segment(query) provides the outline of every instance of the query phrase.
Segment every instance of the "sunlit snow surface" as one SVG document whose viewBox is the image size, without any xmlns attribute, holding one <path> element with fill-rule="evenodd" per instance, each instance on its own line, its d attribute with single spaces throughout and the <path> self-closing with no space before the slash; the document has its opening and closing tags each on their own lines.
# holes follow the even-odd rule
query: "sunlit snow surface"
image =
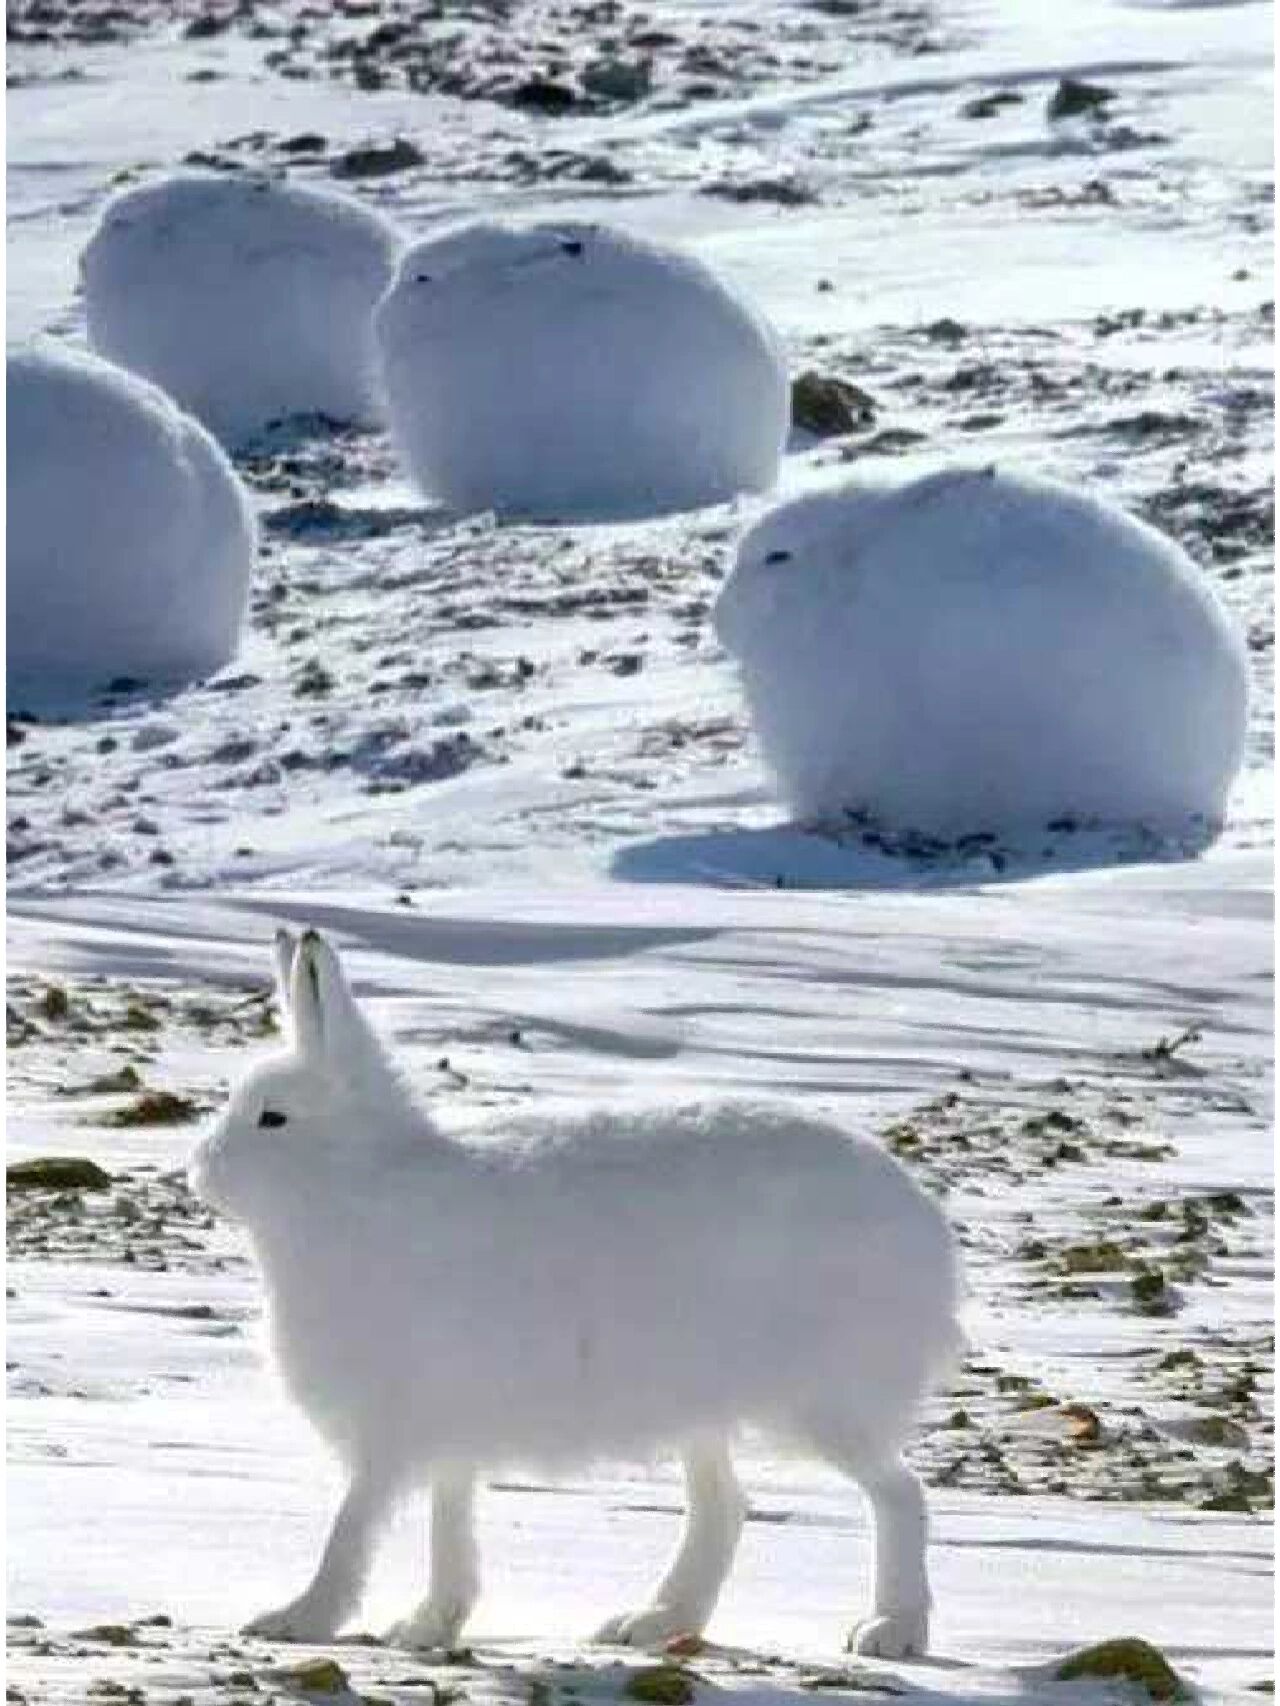
<svg viewBox="0 0 1280 1706">
<path fill-rule="evenodd" d="M 96 1012 L 159 1000 L 243 1002 L 266 983 L 268 927 L 279 915 L 330 927 L 427 1092 L 487 1117 L 530 1097 L 771 1089 L 880 1133 L 951 1091 L 972 1111 L 975 1153 L 959 1167 L 944 1133 L 926 1158 L 967 1241 L 974 1359 L 1098 1410 L 1109 1430 L 1200 1411 L 1150 1373 L 1170 1351 L 1256 1364 L 1253 1435 L 1270 1408 L 1270 162 L 1270 8 L 1022 4 L 945 6 L 932 54 L 861 49 L 844 68 L 713 104 L 547 123 L 484 104 L 273 78 L 243 37 L 14 52 L 9 131 L 10 333 L 81 333 L 75 257 L 119 171 L 174 168 L 193 150 L 249 159 L 248 134 L 324 132 L 333 151 L 402 133 L 428 156 L 422 169 L 354 186 L 413 234 L 459 211 L 573 211 L 690 243 L 780 326 L 793 362 L 854 378 L 877 404 L 873 428 L 832 446 L 796 440 L 782 479 L 788 493 L 845 476 L 850 443 L 919 469 L 958 450 L 1096 484 L 1172 533 L 1207 570 L 1250 637 L 1255 713 L 1223 840 L 1196 862 L 1149 862 L 1174 850 L 1090 838 L 926 854 L 787 829 L 749 747 L 732 674 L 705 621 L 739 528 L 761 505 L 599 530 L 498 527 L 421 510 L 379 437 L 274 441 L 247 464 L 268 541 L 242 655 L 215 683 L 162 701 L 118 695 L 88 724 L 20 726 L 10 757 L 10 950 L 16 1005 L 26 1014 L 51 979 Z M 323 1459 L 259 1366 L 254 1279 L 230 1230 L 207 1230 L 154 1273 L 144 1228 L 107 1237 L 97 1260 L 74 1227 L 22 1224 L 10 1241 L 10 1612 L 44 1618 L 51 1651 L 14 1641 L 10 1677 L 34 1699 L 82 1700 L 96 1677 L 223 1699 L 209 1679 L 286 1656 L 219 1644 L 236 1624 L 302 1585 L 334 1495 Z M 934 1491 L 937 1666 L 888 1667 L 923 1695 L 1076 1698 L 1023 1672 L 1086 1639 L 1141 1632 L 1211 1691 L 1242 1691 L 1272 1674 L 1268 1516 L 1199 1509 L 1203 1496 L 1127 1504 L 1083 1496 L 1130 1463 L 1065 1456 L 1066 1495 L 1008 1446 L 1033 1491 L 1016 1498 L 972 1472 Z M 667 1472 L 623 1465 L 558 1488 L 506 1483 L 482 1507 L 488 1588 L 473 1630 L 483 1674 L 434 1673 L 476 1698 L 526 1699 L 542 1659 L 591 1660 L 581 1634 L 647 1592 L 675 1535 L 676 1482 Z M 757 1513 L 711 1637 L 789 1661 L 761 1677 L 696 1660 L 714 1679 L 777 1699 L 836 1647 L 868 1588 L 861 1509 L 832 1478 L 745 1448 L 742 1463 Z M 193 1127 L 106 1128 L 112 1096 L 66 1096 L 135 1053 L 144 1079 L 212 1103 L 243 1061 L 247 1026 L 165 1018 L 158 1033 L 67 1030 L 48 1018 L 10 1055 L 12 1153 L 88 1153 L 138 1186 L 186 1156 Z M 1128 1209 L 1229 1191 L 1247 1207 L 1167 1317 L 1135 1314 L 1111 1275 L 1092 1299 L 1035 1293 L 1023 1250 L 1134 1230 Z M 409 1511 L 388 1542 L 364 1622 L 378 1629 L 417 1596 L 422 1512 Z M 1047 1106 L 1103 1135 L 1082 1165 L 1020 1167 Z M 958 1403 L 1013 1429 L 1012 1399 L 984 1391 L 934 1406 L 919 1443 L 931 1479 L 958 1455 L 946 1419 Z M 1116 91 L 1105 123 L 1047 125 L 1043 106 L 1065 70 Z M 66 1637 L 83 1626 L 164 1611 L 157 1662 Z M 555 148 L 627 167 L 634 182 L 608 191 L 509 164 Z M 348 1648 L 341 1658 L 372 1694 L 391 1694 L 424 1663 Z M 698 194 L 700 183 L 802 182 L 797 205 Z M 960 109 L 1000 89 L 1025 97 L 977 120 Z M 735 7 L 664 6 L 674 29 Z M 1195 1024 L 1201 1036 L 1163 1063 L 1155 1046 Z M 1113 1135 L 1160 1157 L 1127 1159 Z M 1011 1134 L 984 1149 L 988 1117 Z M 39 80 L 73 62 L 80 81 Z"/>
</svg>

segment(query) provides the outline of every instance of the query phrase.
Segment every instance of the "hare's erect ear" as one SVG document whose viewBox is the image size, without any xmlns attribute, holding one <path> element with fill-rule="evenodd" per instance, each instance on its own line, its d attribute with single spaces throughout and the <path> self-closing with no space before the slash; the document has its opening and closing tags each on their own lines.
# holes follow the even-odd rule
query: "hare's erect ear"
<svg viewBox="0 0 1280 1706">
<path fill-rule="evenodd" d="M 290 982 L 289 1007 L 297 1049 L 301 1054 L 313 1057 L 323 1053 L 324 1031 L 321 1001 L 321 983 L 317 963 L 317 949 L 323 944 L 315 931 L 309 929 L 302 934 L 292 961 Z"/>
<path fill-rule="evenodd" d="M 276 931 L 273 944 L 276 995 L 282 1021 L 290 1018 L 291 984 L 294 959 L 297 951 L 297 940 L 287 929 L 281 928 Z"/>
<path fill-rule="evenodd" d="M 293 962 L 290 995 L 290 1009 L 300 1053 L 341 1060 L 365 1036 L 364 1024 L 344 976 L 335 950 L 317 931 L 309 929 L 302 934 Z"/>
</svg>

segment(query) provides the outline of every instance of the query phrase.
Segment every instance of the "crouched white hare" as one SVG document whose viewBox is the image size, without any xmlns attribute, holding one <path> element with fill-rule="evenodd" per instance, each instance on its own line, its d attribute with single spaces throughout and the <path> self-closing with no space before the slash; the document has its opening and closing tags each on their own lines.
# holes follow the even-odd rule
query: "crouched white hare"
<svg viewBox="0 0 1280 1706">
<path fill-rule="evenodd" d="M 289 1390 L 344 1463 L 350 1480 L 314 1579 L 297 1600 L 252 1622 L 248 1631 L 279 1639 L 324 1640 L 356 1612 L 380 1527 L 397 1497 L 426 1479 L 432 1487 L 429 1596 L 391 1635 L 419 1647 L 454 1645 L 479 1593 L 472 1506 L 477 1473 L 517 1465 L 557 1468 L 669 1448 L 682 1454 L 689 1502 L 679 1549 L 650 1604 L 606 1623 L 601 1639 L 652 1646 L 707 1625 L 732 1559 L 746 1510 L 729 1452 L 735 1429 L 747 1424 L 808 1449 L 859 1482 L 875 1514 L 874 1606 L 851 1638 L 857 1652 L 896 1657 L 926 1649 L 929 1603 L 924 1492 L 899 1455 L 923 1394 L 957 1348 L 955 1254 L 943 1217 L 890 1156 L 829 1124 L 766 1106 L 736 1103 L 626 1109 L 528 1121 L 467 1141 L 445 1134 L 410 1098 L 352 997 L 334 950 L 313 931 L 277 939 L 278 975 L 292 1046 L 250 1072 L 192 1161 L 194 1186 L 210 1204 L 246 1223 L 265 1277 L 275 1353 Z"/>
</svg>

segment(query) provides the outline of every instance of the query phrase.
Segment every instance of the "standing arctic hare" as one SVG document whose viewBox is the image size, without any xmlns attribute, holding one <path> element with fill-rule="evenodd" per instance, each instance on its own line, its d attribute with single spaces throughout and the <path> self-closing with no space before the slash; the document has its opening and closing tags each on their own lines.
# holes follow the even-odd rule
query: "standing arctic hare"
<svg viewBox="0 0 1280 1706">
<path fill-rule="evenodd" d="M 314 1579 L 297 1600 L 250 1623 L 249 1632 L 277 1639 L 324 1640 L 357 1611 L 378 1532 L 398 1495 L 431 1479 L 430 1594 L 391 1635 L 409 1646 L 453 1646 L 479 1592 L 472 1495 L 478 1472 L 519 1464 L 554 1468 L 677 1447 L 683 1458 L 689 1506 L 677 1555 L 649 1605 L 605 1624 L 600 1639 L 649 1646 L 706 1627 L 732 1559 L 746 1510 L 728 1447 L 745 1423 L 805 1447 L 859 1481 L 875 1514 L 874 1612 L 851 1636 L 858 1653 L 897 1657 L 926 1650 L 929 1603 L 924 1491 L 898 1454 L 925 1391 L 957 1347 L 955 1254 L 944 1218 L 889 1155 L 827 1123 L 756 1104 L 706 1104 L 532 1119 L 471 1142 L 444 1134 L 412 1100 L 353 998 L 333 949 L 315 932 L 277 936 L 277 971 L 292 1047 L 251 1071 L 192 1160 L 193 1185 L 210 1204 L 246 1223 L 266 1280 L 275 1353 L 289 1390 L 343 1462 L 350 1480 Z"/>
</svg>

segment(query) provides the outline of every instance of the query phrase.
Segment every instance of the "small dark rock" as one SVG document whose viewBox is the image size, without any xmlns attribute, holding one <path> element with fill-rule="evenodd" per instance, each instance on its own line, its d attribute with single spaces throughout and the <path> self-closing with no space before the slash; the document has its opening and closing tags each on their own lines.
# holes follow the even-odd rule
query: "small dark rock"
<svg viewBox="0 0 1280 1706">
<path fill-rule="evenodd" d="M 312 658 L 305 663 L 294 683 L 294 693 L 300 696 L 325 696 L 331 692 L 336 684 L 335 678 L 318 659 Z"/>
<path fill-rule="evenodd" d="M 241 162 L 223 155 L 202 150 L 194 150 L 184 155 L 184 164 L 204 170 L 214 171 L 233 172 L 242 170 Z"/>
<path fill-rule="evenodd" d="M 804 184 L 792 178 L 779 179 L 715 180 L 700 187 L 700 193 L 741 204 L 768 203 L 791 207 L 811 204 L 817 201 L 817 193 Z"/>
<path fill-rule="evenodd" d="M 1001 110 L 1009 106 L 1023 104 L 1025 98 L 1019 93 L 1012 90 L 996 90 L 969 100 L 960 108 L 961 116 L 971 119 L 984 119 L 994 116 Z"/>
<path fill-rule="evenodd" d="M 644 1706 L 685 1706 L 695 1698 L 696 1690 L 693 1677 L 679 1665 L 661 1664 L 642 1668 L 632 1672 L 622 1691 L 626 1698 L 644 1703 Z"/>
<path fill-rule="evenodd" d="M 792 384 L 791 407 L 793 426 L 821 437 L 844 435 L 868 424 L 874 419 L 875 405 L 870 395 L 852 382 L 808 370 L 796 377 Z"/>
<path fill-rule="evenodd" d="M 928 434 L 919 430 L 905 427 L 885 428 L 859 445 L 860 453 L 880 455 L 895 455 L 927 440 Z"/>
<path fill-rule="evenodd" d="M 137 1637 L 134 1631 L 124 1624 L 100 1624 L 74 1631 L 76 1638 L 100 1643 L 116 1647 L 129 1647 L 137 1644 Z"/>
<path fill-rule="evenodd" d="M 44 989 L 37 1004 L 38 1010 L 45 1019 L 54 1022 L 62 1022 L 70 1016 L 70 1000 L 66 991 L 61 985 L 51 984 Z M 19 826 L 16 820 L 10 827 L 15 829 Z"/>
<path fill-rule="evenodd" d="M 205 692 L 210 693 L 240 693 L 245 688 L 258 688 L 263 680 L 262 676 L 254 676 L 253 670 L 245 669 L 237 676 L 219 676 L 213 681 L 205 681 Z"/>
<path fill-rule="evenodd" d="M 86 1157 L 46 1156 L 8 1164 L 6 1171 L 7 1190 L 48 1189 L 85 1189 L 96 1190 L 109 1188 L 112 1183 L 111 1175 Z"/>
<path fill-rule="evenodd" d="M 529 79 L 512 89 L 507 98 L 510 104 L 523 109 L 541 112 L 550 115 L 559 115 L 569 111 L 578 104 L 579 97 L 573 87 L 545 78 L 535 77 Z"/>
<path fill-rule="evenodd" d="M 1064 77 L 1058 84 L 1047 105 L 1047 116 L 1052 121 L 1099 112 L 1115 99 L 1115 92 L 1108 88 L 1071 77 Z"/>
<path fill-rule="evenodd" d="M 575 174 L 581 181 L 617 185 L 627 184 L 634 181 L 634 173 L 626 168 L 619 165 L 609 157 L 604 155 L 591 157 L 583 161 Z"/>
<path fill-rule="evenodd" d="M 1159 1269 L 1147 1269 L 1135 1276 L 1129 1284 L 1133 1301 L 1140 1312 L 1150 1314 L 1168 1314 L 1171 1307 L 1165 1276 Z"/>
<path fill-rule="evenodd" d="M 652 86 L 652 70 L 647 60 L 626 61 L 604 57 L 587 65 L 581 73 L 583 87 L 590 94 L 602 100 L 629 103 L 640 100 L 649 94 Z"/>
<path fill-rule="evenodd" d="M 201 40 L 210 39 L 222 33 L 229 28 L 232 21 L 231 15 L 209 11 L 198 15 L 188 23 L 183 33 L 187 40 Z"/>
<path fill-rule="evenodd" d="M 173 1092 L 160 1090 L 142 1092 L 130 1103 L 111 1114 L 105 1123 L 120 1128 L 173 1124 L 190 1122 L 198 1117 L 200 1110 L 192 1099 Z"/>
<path fill-rule="evenodd" d="M 359 147 L 347 150 L 333 160 L 330 167 L 331 174 L 338 179 L 358 179 L 392 175 L 423 164 L 425 157 L 421 150 L 404 138 L 396 138 L 390 144 Z"/>
<path fill-rule="evenodd" d="M 275 1673 L 275 1679 L 297 1690 L 310 1694 L 348 1694 L 349 1680 L 344 1668 L 330 1657 L 317 1657 L 281 1669 Z"/>
<path fill-rule="evenodd" d="M 1105 1641 L 1070 1654 L 1054 1668 L 1054 1679 L 1066 1681 L 1099 1678 L 1119 1679 L 1136 1684 L 1157 1700 L 1173 1700 L 1187 1697 L 1187 1687 L 1161 1652 L 1149 1643 L 1139 1638 L 1127 1637 Z"/>
<path fill-rule="evenodd" d="M 125 1064 L 116 1072 L 102 1075 L 91 1081 L 85 1088 L 92 1094 L 116 1094 L 132 1092 L 141 1089 L 142 1081 L 136 1067 L 131 1064 Z"/>
<path fill-rule="evenodd" d="M 326 152 L 328 145 L 327 138 L 319 133 L 303 132 L 282 140 L 279 144 L 279 152 L 286 154 L 319 153 Z"/>
</svg>

